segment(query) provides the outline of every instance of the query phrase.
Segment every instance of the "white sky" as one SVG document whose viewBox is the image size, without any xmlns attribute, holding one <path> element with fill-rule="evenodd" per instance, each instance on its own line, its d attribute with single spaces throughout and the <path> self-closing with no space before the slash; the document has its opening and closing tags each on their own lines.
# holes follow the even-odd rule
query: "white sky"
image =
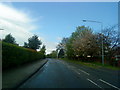
<svg viewBox="0 0 120 90">
<path fill-rule="evenodd" d="M 31 19 L 29 17 L 29 15 L 28 15 L 21 11 L 22 12 L 18 11 L 12 7 L 10 6 L 5 5 L 1 3 L 0 4 L 0 28 L 1 28 L 5 29 L 2 31 L 2 34 L 0 34 L 0 37 L 4 38 L 5 36 L 6 35 L 10 33 L 15 37 L 17 42 L 21 45 L 23 45 L 24 41 L 28 41 L 26 40 L 31 36 L 32 36 L 31 30 L 35 30 L 33 29 L 36 28 L 33 24 L 30 23 L 32 22 Z"/>
<path fill-rule="evenodd" d="M 37 18 L 38 19 L 34 18 L 31 18 L 30 13 L 25 11 L 26 10 L 17 10 L 16 8 L 12 7 L 12 4 L 10 3 L 6 4 L 2 3 L 0 3 L 0 29 L 4 29 L 5 30 L 0 30 L 0 38 L 3 38 L 1 39 L 5 38 L 6 35 L 10 33 L 11 33 L 13 37 L 15 37 L 17 43 L 21 46 L 23 46 L 25 41 L 26 42 L 28 41 L 28 37 L 29 38 L 33 35 L 35 34 L 33 32 L 36 30 L 37 26 L 33 24 L 35 23 L 34 22 L 37 20 L 41 21 Z M 55 50 L 55 48 L 57 44 L 58 43 L 53 42 L 50 42 L 46 40 L 42 37 L 39 37 L 39 38 L 46 47 L 47 51 L 46 52 L 47 54 L 54 50 Z M 59 36 L 58 39 L 60 39 Z"/>
</svg>

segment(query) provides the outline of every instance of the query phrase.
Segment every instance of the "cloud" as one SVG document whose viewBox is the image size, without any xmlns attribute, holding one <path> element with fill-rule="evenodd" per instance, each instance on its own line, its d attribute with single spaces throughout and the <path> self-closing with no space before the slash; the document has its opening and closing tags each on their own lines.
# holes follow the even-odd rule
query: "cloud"
<svg viewBox="0 0 120 90">
<path fill-rule="evenodd" d="M 44 43 L 42 44 L 46 45 L 46 50 L 47 48 L 46 53 L 47 54 L 48 54 L 52 52 L 54 50 L 56 50 L 56 47 L 58 43 L 57 42 L 53 42 L 44 40 Z"/>
<path fill-rule="evenodd" d="M 22 7 L 21 11 L 19 8 L 19 10 L 13 7 L 11 2 L 10 4 L 8 3 L 0 3 L 0 28 L 1 29 L 1 28 L 5 30 L 2 30 L 2 31 L 0 30 L 0 39 L 1 38 L 5 38 L 6 35 L 10 33 L 11 33 L 13 37 L 15 37 L 17 43 L 21 46 L 23 46 L 24 42 L 27 42 L 29 37 L 30 37 L 34 34 L 36 34 L 40 36 L 42 34 L 38 31 L 36 31 L 39 27 L 40 29 L 40 25 L 38 26 L 34 25 L 34 21 L 35 22 L 42 18 L 42 16 L 40 16 L 36 18 L 31 18 L 32 13 L 28 10 L 26 12 L 24 8 L 24 11 Z M 46 44 L 46 50 L 47 48 L 46 53 L 48 54 L 52 51 L 56 49 L 56 46 L 57 44 L 58 43 L 49 41 L 43 37 L 39 37 L 39 38 L 42 42 L 45 46 Z M 60 40 L 61 38 L 59 37 L 56 39 Z M 46 38 L 48 38 L 47 36 Z"/>
<path fill-rule="evenodd" d="M 16 9 L 13 7 L 12 6 L 12 5 L 0 3 L 0 28 L 4 29 L 5 30 L 1 31 L 0 30 L 0 34 L 1 32 L 3 33 L 1 34 L 0 35 L 0 37 L 4 38 L 7 34 L 11 33 L 13 36 L 14 37 L 16 38 L 16 42 L 21 45 L 23 45 L 23 43 L 27 41 L 29 37 L 30 37 L 34 34 L 31 32 L 37 28 L 38 27 L 33 24 L 33 23 L 35 19 L 29 17 L 31 16 L 29 14 L 24 12 L 24 11 Z"/>
<path fill-rule="evenodd" d="M 63 38 L 61 37 L 57 37 L 57 40 L 61 41 Z"/>
</svg>

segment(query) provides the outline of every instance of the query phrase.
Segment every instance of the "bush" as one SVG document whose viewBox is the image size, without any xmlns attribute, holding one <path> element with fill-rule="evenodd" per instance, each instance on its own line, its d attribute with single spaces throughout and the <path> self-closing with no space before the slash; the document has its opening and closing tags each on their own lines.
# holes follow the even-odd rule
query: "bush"
<svg viewBox="0 0 120 90">
<path fill-rule="evenodd" d="M 18 66 L 23 64 L 26 63 L 30 62 L 44 58 L 44 55 L 43 54 L 31 49 L 24 48 L 19 46 L 8 43 L 2 42 L 2 65 L 3 67 L 1 68 L 5 69 Z"/>
</svg>

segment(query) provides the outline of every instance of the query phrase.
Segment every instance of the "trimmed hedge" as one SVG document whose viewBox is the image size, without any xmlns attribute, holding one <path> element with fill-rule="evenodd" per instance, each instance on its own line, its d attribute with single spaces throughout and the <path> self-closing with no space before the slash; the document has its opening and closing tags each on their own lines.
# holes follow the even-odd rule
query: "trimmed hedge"
<svg viewBox="0 0 120 90">
<path fill-rule="evenodd" d="M 41 53 L 34 50 L 25 48 L 15 45 L 8 43 L 2 42 L 2 68 L 5 69 L 18 66 L 23 64 L 26 63 L 30 62 L 44 58 L 44 55 Z"/>
</svg>

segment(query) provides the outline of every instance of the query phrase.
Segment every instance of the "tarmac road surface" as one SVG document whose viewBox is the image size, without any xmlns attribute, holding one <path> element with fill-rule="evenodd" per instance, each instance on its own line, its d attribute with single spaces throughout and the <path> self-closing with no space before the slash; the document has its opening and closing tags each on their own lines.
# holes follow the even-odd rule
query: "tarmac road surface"
<svg viewBox="0 0 120 90">
<path fill-rule="evenodd" d="M 69 63 L 62 60 L 52 59 L 48 59 L 48 61 L 43 68 L 42 68 L 34 75 L 19 87 L 20 88 L 98 88 L 100 89 L 111 88 L 111 90 L 116 89 L 116 90 L 120 90 L 120 81 L 119 77 L 120 73 L 119 71 L 110 71 L 102 69 L 95 69 L 80 65 Z"/>
</svg>

